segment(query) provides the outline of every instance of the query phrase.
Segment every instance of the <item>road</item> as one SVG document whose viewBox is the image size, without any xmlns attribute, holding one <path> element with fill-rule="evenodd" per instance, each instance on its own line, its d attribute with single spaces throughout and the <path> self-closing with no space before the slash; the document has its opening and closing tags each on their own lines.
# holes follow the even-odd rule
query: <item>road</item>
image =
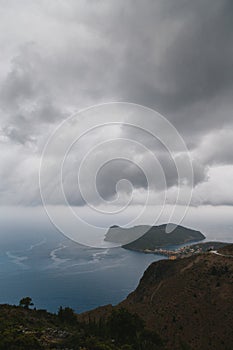
<svg viewBox="0 0 233 350">
<path fill-rule="evenodd" d="M 211 250 L 213 251 L 210 251 L 210 253 L 218 255 L 225 257 L 228 257 L 233 258 L 233 255 L 230 255 L 222 254 L 215 250 Z"/>
</svg>

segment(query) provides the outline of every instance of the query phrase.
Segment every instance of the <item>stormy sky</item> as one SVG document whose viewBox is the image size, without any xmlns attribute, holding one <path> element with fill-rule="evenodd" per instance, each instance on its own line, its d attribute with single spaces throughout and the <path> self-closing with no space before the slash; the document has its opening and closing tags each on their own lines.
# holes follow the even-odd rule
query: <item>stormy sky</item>
<svg viewBox="0 0 233 350">
<path fill-rule="evenodd" d="M 42 151 L 50 135 L 60 123 L 74 113 L 91 106 L 112 101 L 133 103 L 154 109 L 170 121 L 185 141 L 192 160 L 194 174 L 193 185 L 186 178 L 184 191 L 193 186 L 192 206 L 233 206 L 233 2 L 229 0 L 148 0 L 142 1 L 80 0 L 58 1 L 0 0 L 0 50 L 1 54 L 0 77 L 0 205 L 5 206 L 41 206 L 38 176 Z M 144 151 L 122 144 L 120 151 L 121 159 L 127 153 L 128 161 L 120 159 L 105 163 L 114 154 L 115 146 L 110 144 L 97 152 L 88 167 L 88 175 L 96 159 L 102 164 L 95 179 L 99 194 L 106 204 L 116 198 L 116 183 L 125 178 L 127 183 L 121 183 L 119 191 L 126 202 L 131 194 L 131 185 L 136 189 L 135 205 L 139 205 L 148 186 L 147 178 L 135 161 L 135 157 L 141 156 L 147 164 L 151 162 Z M 71 164 L 78 166 L 90 148 L 107 140 L 106 136 L 125 138 L 138 141 L 154 152 L 163 170 L 169 195 L 167 201 L 172 200 L 177 183 L 177 171 L 172 158 L 163 145 L 148 134 L 129 127 L 114 125 L 91 133 L 81 141 L 70 157 Z M 74 174 L 68 166 L 64 181 L 69 205 L 85 207 L 85 201 L 76 187 Z M 50 194 L 50 204 L 61 205 L 54 180 L 54 175 L 52 171 L 47 176 L 47 190 Z M 164 184 L 155 175 L 152 188 L 155 204 L 159 203 L 160 197 L 164 190 Z M 146 112 L 135 115 L 129 115 L 125 118 L 133 123 L 135 118 L 142 118 L 148 128 Z M 89 188 L 89 176 L 84 177 L 82 186 Z M 85 124 L 85 112 L 82 119 Z"/>
</svg>

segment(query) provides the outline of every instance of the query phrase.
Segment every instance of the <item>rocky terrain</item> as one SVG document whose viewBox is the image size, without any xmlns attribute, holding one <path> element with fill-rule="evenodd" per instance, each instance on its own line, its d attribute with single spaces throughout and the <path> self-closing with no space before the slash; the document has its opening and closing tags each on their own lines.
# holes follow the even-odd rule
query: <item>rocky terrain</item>
<svg viewBox="0 0 233 350">
<path fill-rule="evenodd" d="M 132 312 L 136 312 L 145 322 L 148 329 L 155 331 L 159 334 L 166 343 L 166 349 L 193 349 L 229 350 L 233 348 L 233 334 L 232 330 L 233 318 L 233 245 L 221 248 L 216 252 L 208 252 L 195 255 L 187 258 L 179 259 L 173 261 L 167 260 L 162 260 L 151 264 L 144 274 L 136 290 L 132 293 L 121 303 L 113 308 L 119 308 L 123 307 Z M 82 315 L 82 319 L 105 317 L 112 311 L 113 307 L 110 305 Z"/>
</svg>

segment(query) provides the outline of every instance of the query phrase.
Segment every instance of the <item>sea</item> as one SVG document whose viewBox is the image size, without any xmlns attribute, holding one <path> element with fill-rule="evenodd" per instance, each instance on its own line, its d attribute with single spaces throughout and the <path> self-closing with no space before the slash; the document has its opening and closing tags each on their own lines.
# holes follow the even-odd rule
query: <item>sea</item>
<svg viewBox="0 0 233 350">
<path fill-rule="evenodd" d="M 136 288 L 147 267 L 153 262 L 166 258 L 160 255 L 139 253 L 127 250 L 120 247 L 114 248 L 92 248 L 78 244 L 67 238 L 51 225 L 40 224 L 41 220 L 37 222 L 28 220 L 20 214 L 13 217 L 4 215 L 0 216 L 0 303 L 18 304 L 22 297 L 29 296 L 33 299 L 34 306 L 38 309 L 46 309 L 51 312 L 56 312 L 60 306 L 69 306 L 79 313 L 107 304 L 117 304 Z M 221 224 L 220 219 L 212 222 L 212 227 L 208 228 L 204 224 L 202 232 L 207 235 L 207 239 L 222 240 L 233 242 L 233 230 L 232 215 L 229 211 L 229 220 L 224 219 L 225 227 Z M 196 229 L 201 229 L 200 220 L 195 220 L 190 226 Z"/>
<path fill-rule="evenodd" d="M 37 232 L 37 234 L 20 235 L 20 239 L 10 236 L 1 236 L 0 247 L 0 303 L 8 303 L 17 305 L 22 297 L 29 296 L 33 299 L 34 306 L 38 309 L 46 309 L 51 312 L 56 312 L 60 306 L 69 306 L 79 313 L 106 304 L 116 304 L 124 299 L 128 294 L 134 290 L 147 267 L 153 262 L 164 258 L 163 256 L 139 253 L 119 248 L 107 248 L 101 249 L 82 246 L 66 238 L 58 233 Z"/>
</svg>

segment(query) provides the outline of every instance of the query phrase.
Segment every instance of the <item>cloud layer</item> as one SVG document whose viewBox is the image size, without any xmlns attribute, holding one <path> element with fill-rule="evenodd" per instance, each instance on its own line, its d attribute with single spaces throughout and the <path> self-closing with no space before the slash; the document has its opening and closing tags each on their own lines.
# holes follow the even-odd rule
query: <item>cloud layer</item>
<svg viewBox="0 0 233 350">
<path fill-rule="evenodd" d="M 211 204 L 216 205 L 233 205 L 231 172 L 233 168 L 232 144 L 233 46 L 233 5 L 231 0 L 198 0 L 194 2 L 185 0 L 107 1 L 53 1 L 47 2 L 43 0 L 33 3 L 27 0 L 9 2 L 1 1 L 0 22 L 0 48 L 1 52 L 0 83 L 0 146 L 1 204 L 15 204 L 34 205 L 41 204 L 38 183 L 38 172 L 41 153 L 47 139 L 56 126 L 73 112 L 95 104 L 111 101 L 122 101 L 138 103 L 152 108 L 165 115 L 183 137 L 191 154 L 194 170 L 194 187 L 193 205 Z M 116 183 L 122 178 L 129 180 L 138 192 L 138 203 L 143 191 L 147 189 L 147 181 L 138 167 L 124 161 L 114 161 L 99 172 L 97 178 L 98 190 L 105 200 L 113 199 L 116 194 Z M 155 153 L 164 171 L 170 199 L 177 184 L 177 173 L 174 161 L 163 146 L 147 134 L 124 128 L 115 128 L 116 136 L 139 140 Z M 76 152 L 76 165 L 81 159 L 81 155 L 97 142 L 103 142 L 107 135 L 102 131 L 97 131 L 87 138 Z M 80 194 L 74 194 L 75 179 L 67 173 L 67 190 L 70 203 L 84 206 L 85 202 Z M 155 176 L 154 186 L 155 202 L 163 190 L 163 186 Z M 121 190 L 127 198 L 130 193 L 130 188 L 122 186 Z M 111 147 L 98 156 L 103 157 L 111 153 Z M 55 195 L 51 202 L 60 204 Z M 135 151 L 131 149 L 131 159 L 135 158 Z M 146 155 L 142 152 L 136 155 L 144 157 L 146 162 Z M 53 178 L 48 177 L 48 188 Z"/>
</svg>

